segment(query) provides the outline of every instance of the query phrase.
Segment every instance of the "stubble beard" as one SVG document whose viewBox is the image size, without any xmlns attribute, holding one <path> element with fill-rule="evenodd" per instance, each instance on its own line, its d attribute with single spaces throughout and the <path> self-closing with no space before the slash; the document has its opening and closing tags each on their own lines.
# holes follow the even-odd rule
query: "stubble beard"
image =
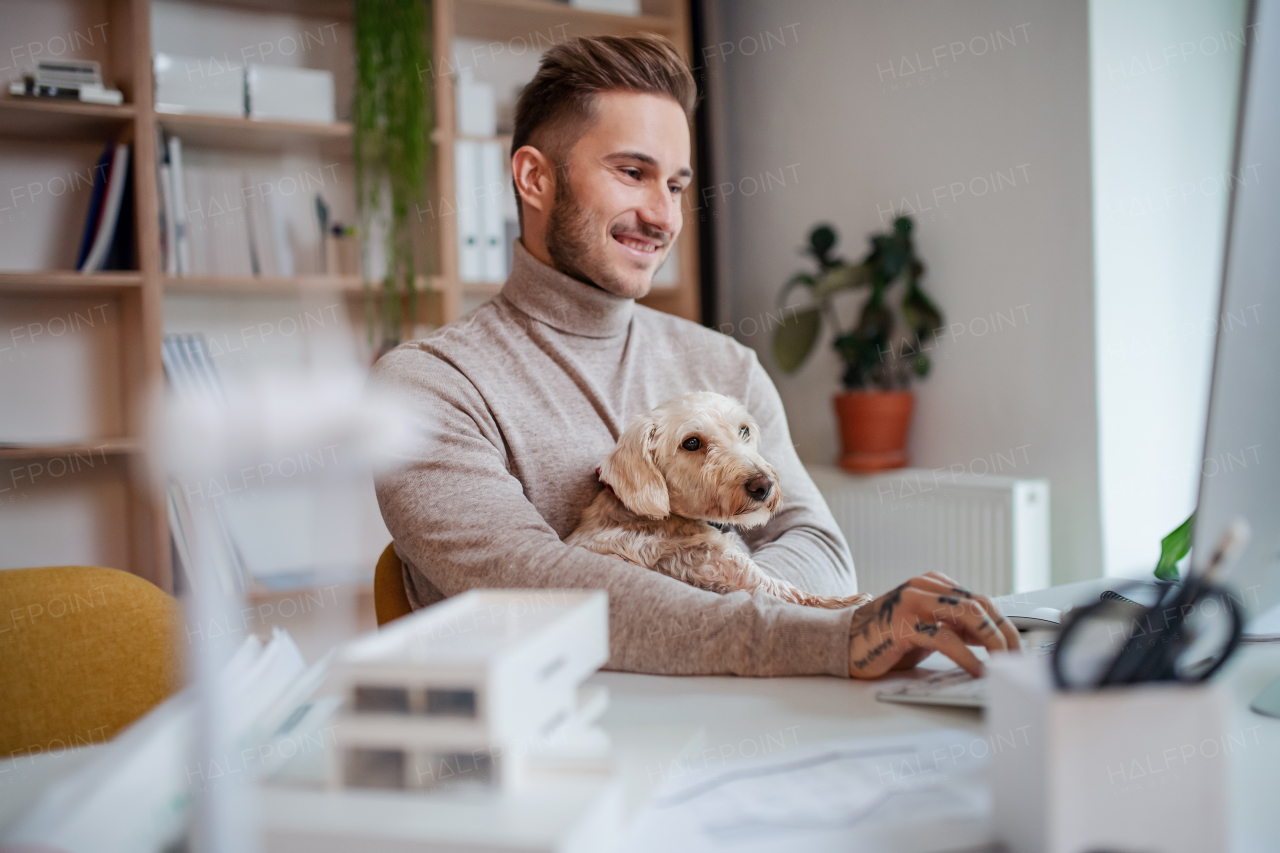
<svg viewBox="0 0 1280 853">
<path fill-rule="evenodd" d="M 605 255 L 609 247 L 598 245 L 593 239 L 604 231 L 603 222 L 579 204 L 570 184 L 567 169 L 561 169 L 560 180 L 557 180 L 553 206 L 547 222 L 545 239 L 548 253 L 554 267 L 561 272 L 587 284 L 591 284 L 616 295 L 624 295 L 629 288 L 626 281 L 616 274 Z"/>
</svg>

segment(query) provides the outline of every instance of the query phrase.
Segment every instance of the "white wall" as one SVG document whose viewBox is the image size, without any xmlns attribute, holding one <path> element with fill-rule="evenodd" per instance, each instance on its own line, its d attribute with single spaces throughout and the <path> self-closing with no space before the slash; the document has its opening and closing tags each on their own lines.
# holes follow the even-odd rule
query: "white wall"
<svg viewBox="0 0 1280 853">
<path fill-rule="evenodd" d="M 1244 0 L 1110 0 L 1090 3 L 1091 71 L 1097 300 L 1098 418 L 1104 564 L 1108 575 L 1148 574 L 1159 556 L 1159 540 L 1182 521 L 1195 506 L 1217 311 L 1237 93 L 1245 32 Z M 1235 179 L 1255 184 L 1260 164 L 1246 164 Z"/>
<path fill-rule="evenodd" d="M 796 252 L 814 222 L 835 223 L 846 258 L 861 256 L 869 233 L 886 228 L 894 212 L 915 208 L 919 249 L 929 268 L 924 284 L 958 331 L 941 343 L 931 377 L 917 386 L 918 406 L 910 442 L 914 464 L 931 467 L 959 464 L 980 473 L 1004 456 L 1003 474 L 1048 477 L 1052 490 L 1053 580 L 1060 583 L 1101 574 L 1095 407 L 1087 7 L 1084 3 L 974 2 L 961 4 L 808 2 L 770 3 L 753 0 L 719 0 L 716 10 L 728 47 L 703 60 L 725 80 L 728 159 L 717 170 L 735 189 L 726 199 L 729 241 L 724 273 L 729 279 L 721 322 L 732 322 L 738 338 L 758 351 L 782 392 L 798 451 L 805 461 L 831 462 L 838 450 L 830 396 L 839 389 L 839 363 L 824 339 L 820 351 L 794 378 L 780 374 L 769 353 L 769 333 L 756 330 L 784 280 L 805 262 Z M 747 195 L 765 172 L 775 176 L 768 190 Z"/>
</svg>

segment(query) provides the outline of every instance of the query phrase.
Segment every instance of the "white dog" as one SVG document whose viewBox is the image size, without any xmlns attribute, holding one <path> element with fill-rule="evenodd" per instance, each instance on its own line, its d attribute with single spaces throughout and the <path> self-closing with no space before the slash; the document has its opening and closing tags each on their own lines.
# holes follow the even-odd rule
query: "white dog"
<svg viewBox="0 0 1280 853">
<path fill-rule="evenodd" d="M 717 524 L 748 528 L 765 524 L 783 501 L 775 470 L 758 454 L 760 428 L 741 403 L 717 393 L 697 392 L 664 403 L 629 425 L 597 472 L 605 488 L 585 511 L 582 521 L 566 542 L 601 554 L 618 557 L 709 591 L 762 591 L 797 604 L 828 608 L 858 606 L 872 599 L 867 594 L 836 598 L 809 594 L 764 573 Z"/>
</svg>

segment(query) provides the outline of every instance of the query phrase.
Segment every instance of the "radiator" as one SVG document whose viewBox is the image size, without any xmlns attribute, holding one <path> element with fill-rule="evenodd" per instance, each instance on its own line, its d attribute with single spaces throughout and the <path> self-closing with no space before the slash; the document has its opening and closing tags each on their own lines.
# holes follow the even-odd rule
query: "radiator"
<svg viewBox="0 0 1280 853">
<path fill-rule="evenodd" d="M 947 469 L 902 469 L 870 475 L 853 475 L 833 466 L 806 466 L 849 543 L 857 573 L 859 590 L 877 595 L 916 575 L 933 570 L 944 572 L 973 591 L 993 596 L 1037 590 L 1049 586 L 1050 564 L 1049 481 L 951 472 Z"/>
</svg>

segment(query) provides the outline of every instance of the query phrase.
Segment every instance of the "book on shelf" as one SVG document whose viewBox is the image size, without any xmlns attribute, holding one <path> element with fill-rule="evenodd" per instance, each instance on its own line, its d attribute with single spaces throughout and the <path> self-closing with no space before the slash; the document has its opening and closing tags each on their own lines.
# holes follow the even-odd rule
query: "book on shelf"
<svg viewBox="0 0 1280 853">
<path fill-rule="evenodd" d="M 478 282 L 484 279 L 482 224 L 479 210 L 480 200 L 477 196 L 480 188 L 478 178 L 479 143 L 469 140 L 456 140 L 455 145 L 455 181 L 456 185 L 459 270 L 459 279 L 464 282 Z"/>
<path fill-rule="evenodd" d="M 178 560 L 182 574 L 190 587 L 195 585 L 197 570 L 197 546 L 206 566 L 225 591 L 244 591 L 247 587 L 247 577 L 242 556 L 229 529 L 222 509 L 206 490 L 206 483 L 185 483 L 174 480 L 168 484 L 168 508 L 173 550 Z M 172 393 L 181 400 L 208 402 L 220 408 L 227 404 L 221 381 L 202 334 L 167 334 L 162 341 L 162 361 L 167 381 Z"/>
<path fill-rule="evenodd" d="M 504 165 L 504 148 L 501 142 L 464 139 L 455 141 L 455 168 L 459 253 L 459 279 L 464 282 L 500 282 L 506 280 L 510 267 L 509 220 L 515 217 L 514 197 Z"/>
<path fill-rule="evenodd" d="M 481 189 L 481 209 L 483 252 L 483 280 L 493 282 L 504 281 L 508 273 L 507 251 L 505 241 L 502 198 L 504 189 L 503 146 L 501 142 L 488 141 L 480 143 L 479 150 Z"/>
<path fill-rule="evenodd" d="M 178 274 L 185 274 L 191 271 L 190 248 L 188 238 L 187 200 L 184 188 L 184 172 L 181 140 L 177 137 L 170 137 L 166 144 L 173 203 L 174 237 L 174 249 L 176 253 L 174 264 Z"/>
<path fill-rule="evenodd" d="M 88 273 L 105 270 L 133 268 L 133 184 L 130 166 L 130 147 L 125 144 L 114 144 L 108 146 L 95 171 L 95 182 L 77 261 L 77 270 Z"/>
<path fill-rule="evenodd" d="M 161 198 L 162 262 L 168 276 L 186 275 L 292 277 L 297 272 L 286 209 L 275 190 L 279 183 L 270 175 L 221 166 L 193 165 L 184 162 L 183 144 L 178 136 L 168 136 L 163 148 L 167 155 L 157 171 Z"/>
</svg>

